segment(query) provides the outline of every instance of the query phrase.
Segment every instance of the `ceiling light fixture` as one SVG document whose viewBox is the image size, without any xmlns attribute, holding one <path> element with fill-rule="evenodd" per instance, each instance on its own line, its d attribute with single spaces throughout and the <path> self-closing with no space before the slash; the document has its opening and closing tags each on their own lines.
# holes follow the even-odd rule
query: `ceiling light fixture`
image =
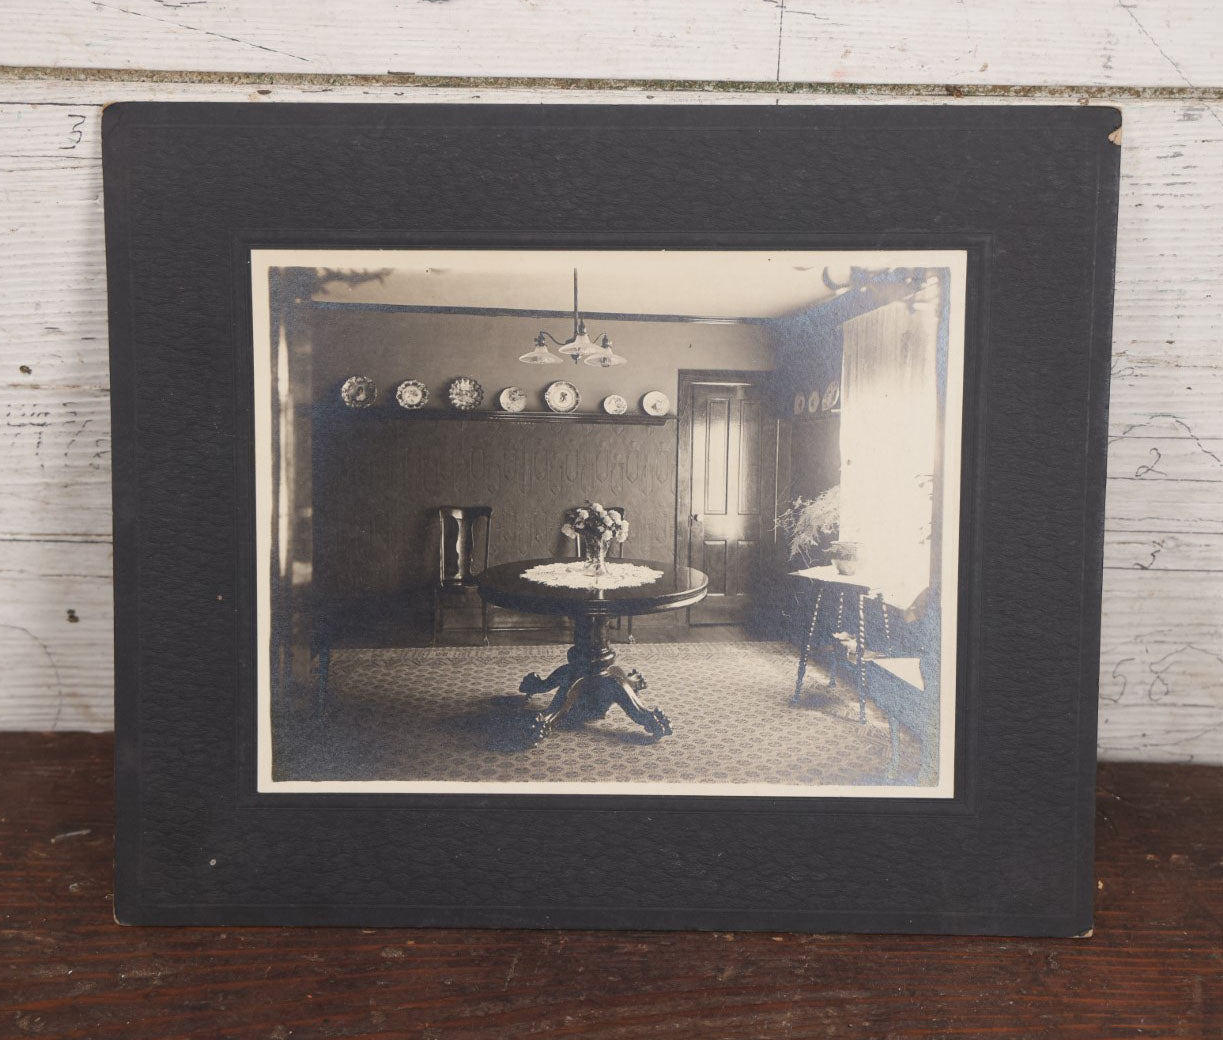
<svg viewBox="0 0 1223 1040">
<path fill-rule="evenodd" d="M 542 329 L 535 339 L 535 348 L 519 357 L 520 362 L 535 364 L 552 364 L 563 360 L 556 354 L 571 358 L 575 364 L 582 362 L 589 366 L 607 368 L 625 364 L 627 359 L 614 353 L 610 338 L 605 334 L 598 337 L 597 342 L 592 342 L 586 331 L 585 323 L 580 316 L 578 302 L 578 275 L 575 267 L 573 274 L 574 290 L 573 335 L 563 342 Z M 547 346 L 547 339 L 557 344 L 557 354 L 552 353 Z"/>
</svg>

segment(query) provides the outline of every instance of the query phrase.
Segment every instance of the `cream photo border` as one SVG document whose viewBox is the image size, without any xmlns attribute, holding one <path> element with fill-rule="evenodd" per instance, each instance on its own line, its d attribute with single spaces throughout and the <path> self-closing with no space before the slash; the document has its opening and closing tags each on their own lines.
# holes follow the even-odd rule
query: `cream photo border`
<svg viewBox="0 0 1223 1040">
<path fill-rule="evenodd" d="M 509 258 L 532 250 L 330 249 L 255 249 L 251 251 L 255 444 L 257 703 L 257 789 L 260 793 L 481 794 L 579 794 L 875 798 L 952 798 L 954 793 L 960 503 L 967 253 L 961 250 L 742 250 L 758 261 L 761 255 L 843 266 L 948 268 L 950 286 L 946 399 L 943 446 L 940 739 L 937 786 L 886 785 L 795 785 L 722 783 L 403 781 L 368 780 L 278 781 L 272 777 L 271 656 L 271 552 L 273 525 L 281 521 L 272 515 L 272 367 L 270 271 L 281 266 L 354 269 L 395 267 L 396 258 L 410 253 L 414 261 L 446 266 L 458 254 L 502 254 Z M 722 259 L 736 250 L 614 250 L 618 252 L 670 252 L 691 264 L 713 251 Z M 593 266 L 606 251 L 565 250 L 580 265 Z"/>
</svg>

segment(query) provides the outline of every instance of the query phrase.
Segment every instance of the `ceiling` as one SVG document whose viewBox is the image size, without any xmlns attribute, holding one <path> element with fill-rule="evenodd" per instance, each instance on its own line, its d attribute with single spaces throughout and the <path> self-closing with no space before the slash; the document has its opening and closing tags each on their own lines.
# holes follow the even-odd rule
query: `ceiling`
<svg viewBox="0 0 1223 1040">
<path fill-rule="evenodd" d="M 826 267 L 837 281 L 847 277 L 850 266 L 891 267 L 914 261 L 915 255 L 893 252 L 711 251 L 328 250 L 285 251 L 283 266 L 317 267 L 322 283 L 313 298 L 321 302 L 565 312 L 573 308 L 573 268 L 578 268 L 581 310 L 586 313 L 689 316 L 701 318 L 773 318 L 803 310 L 835 296 L 822 279 Z"/>
</svg>

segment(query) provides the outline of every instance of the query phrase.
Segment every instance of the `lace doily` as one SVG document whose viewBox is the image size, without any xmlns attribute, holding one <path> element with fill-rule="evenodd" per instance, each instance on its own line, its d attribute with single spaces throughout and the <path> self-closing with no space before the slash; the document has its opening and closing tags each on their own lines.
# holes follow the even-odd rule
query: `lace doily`
<svg viewBox="0 0 1223 1040">
<path fill-rule="evenodd" d="M 664 572 L 636 564 L 610 562 L 606 564 L 607 573 L 597 577 L 583 573 L 584 562 L 576 561 L 538 565 L 523 572 L 522 576 L 531 581 L 549 586 L 579 589 L 610 589 L 646 585 L 663 576 Z"/>
</svg>

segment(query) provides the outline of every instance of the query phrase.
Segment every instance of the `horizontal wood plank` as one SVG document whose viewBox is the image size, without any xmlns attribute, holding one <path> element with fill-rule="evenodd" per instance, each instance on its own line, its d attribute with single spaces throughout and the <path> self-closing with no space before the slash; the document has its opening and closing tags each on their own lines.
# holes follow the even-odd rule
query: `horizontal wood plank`
<svg viewBox="0 0 1223 1040">
<path fill-rule="evenodd" d="M 275 0 L 243 5 L 239 15 L 231 5 L 120 0 L 82 5 L 69 0 L 52 0 L 45 4 L 19 0 L 7 4 L 11 20 L 27 27 L 0 44 L 0 64 L 238 72 L 339 73 L 376 74 L 412 72 L 472 75 L 772 79 L 776 76 L 780 7 L 755 0 L 719 0 L 697 7 L 678 0 L 626 0 L 613 4 L 591 4 L 582 0 L 546 0 L 542 3 L 504 3 L 499 0 L 471 0 L 462 4 L 401 3 L 396 0 L 332 0 L 309 3 Z"/>
<path fill-rule="evenodd" d="M 39 386 L 0 385 L 0 411 L 4 421 L 0 436 L 0 453 L 5 471 L 0 490 L 0 538 L 109 540 L 111 531 L 110 480 L 110 403 L 107 391 Z"/>
<path fill-rule="evenodd" d="M 1062 84 L 1207 86 L 1220 84 L 1223 25 L 1211 0 L 1169 0 L 1123 3 L 1106 0 L 994 0 L 964 3 L 959 0 L 929 0 L 917 7 L 899 0 L 858 0 L 852 3 L 830 3 L 825 0 L 784 0 L 778 76 L 784 80 L 815 80 L 835 83 Z"/>
<path fill-rule="evenodd" d="M 113 610 L 111 586 L 112 553 L 110 544 L 85 541 L 27 540 L 0 538 L 0 680 L 0 729 L 64 729 L 106 730 L 113 726 Z"/>
<path fill-rule="evenodd" d="M 1223 173 L 1223 126 L 1210 106 L 1195 100 L 1146 100 L 1126 104 L 1113 381 L 1102 697 L 1114 695 L 1133 660 L 1157 661 L 1165 644 L 1157 633 L 1197 624 L 1204 653 L 1181 652 L 1162 680 L 1173 681 L 1177 696 L 1129 700 L 1102 713 L 1100 747 L 1105 756 L 1223 761 L 1223 723 L 1220 623 L 1209 592 L 1223 566 L 1223 361 L 1218 354 L 1217 303 L 1223 296 L 1223 239 L 1216 233 Z M 99 127 L 101 104 L 118 97 L 196 100 L 469 101 L 475 100 L 654 103 L 811 103 L 781 95 L 699 92 L 665 95 L 638 92 L 506 90 L 487 96 L 476 90 L 341 86 L 320 93 L 303 87 L 127 83 L 0 81 L 0 215 L 9 234 L 0 261 L 0 391 L 9 421 L 0 448 L 7 471 L 0 503 L 0 538 L 25 548 L 31 573 L 62 574 L 53 556 L 62 540 L 104 542 L 109 536 L 107 369 Z M 37 693 L 32 670 L 0 676 L 0 727 L 96 727 L 108 724 L 109 656 L 59 619 L 71 599 L 109 604 L 109 580 L 105 568 L 82 569 L 67 587 L 0 571 L 0 595 L 45 619 L 37 633 L 52 661 L 93 693 L 81 701 Z M 896 100 L 880 95 L 845 99 L 843 103 L 878 104 Z"/>
<path fill-rule="evenodd" d="M 1119 568 L 1105 573 L 1106 608 L 1102 624 L 1100 726 L 1109 757 L 1120 759 L 1217 763 L 1223 738 L 1223 599 L 1219 595 L 1220 576 L 1215 572 L 1167 571 Z"/>
<path fill-rule="evenodd" d="M 1205 87 L 1222 85 L 1223 25 L 1211 0 L 1076 0 L 1071 5 L 1058 0 L 932 0 L 918 7 L 900 0 L 862 0 L 836 4 L 823 0 L 626 0 L 606 5 L 577 0 L 426 2 L 406 4 L 391 0 L 274 0 L 240 5 L 156 0 L 44 0 L 8 0 L 6 22 L 21 29 L 0 36 L 0 64 L 150 70 L 325 74 L 621 78 L 919 84 L 1005 84 Z"/>
</svg>

